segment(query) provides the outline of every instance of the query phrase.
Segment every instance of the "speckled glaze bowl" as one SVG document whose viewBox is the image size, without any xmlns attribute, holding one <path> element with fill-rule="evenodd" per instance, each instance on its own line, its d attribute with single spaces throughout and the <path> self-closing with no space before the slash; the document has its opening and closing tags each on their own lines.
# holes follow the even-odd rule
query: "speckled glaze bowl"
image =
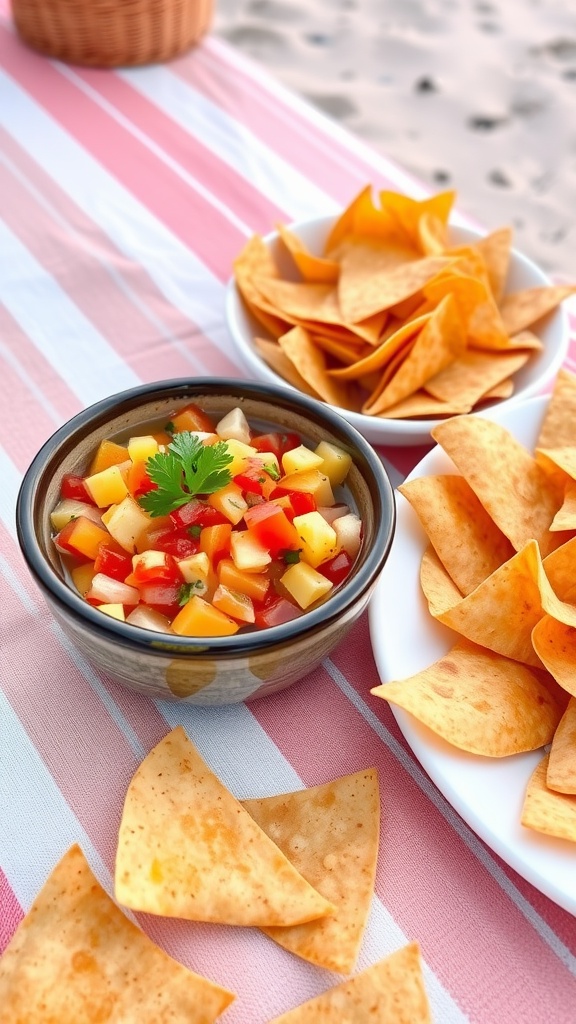
<svg viewBox="0 0 576 1024">
<path fill-rule="evenodd" d="M 17 501 L 17 532 L 23 555 L 53 614 L 80 652 L 95 666 L 125 686 L 149 697 L 215 706 L 256 699 L 289 686 L 319 664 L 343 638 L 365 607 L 389 553 L 395 526 L 395 508 L 392 486 L 377 454 L 352 426 L 325 405 L 282 387 L 245 381 L 209 378 L 158 382 L 113 395 L 81 412 L 61 427 L 44 445 L 25 474 Z M 98 443 L 107 437 L 126 437 L 144 422 L 158 420 L 192 400 L 217 419 L 239 404 L 252 426 L 298 432 L 307 443 L 315 445 L 322 439 L 334 442 L 352 454 L 353 462 L 346 487 L 363 522 L 363 544 L 349 577 L 326 601 L 294 620 L 268 629 L 218 638 L 193 638 L 154 632 L 107 617 L 85 602 L 68 584 L 52 540 L 49 513 L 57 503 L 63 474 L 84 471 Z"/>
</svg>

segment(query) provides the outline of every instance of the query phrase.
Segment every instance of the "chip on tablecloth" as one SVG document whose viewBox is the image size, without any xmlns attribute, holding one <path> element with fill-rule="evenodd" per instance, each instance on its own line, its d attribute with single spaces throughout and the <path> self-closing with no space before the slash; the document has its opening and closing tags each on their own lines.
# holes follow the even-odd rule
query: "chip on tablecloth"
<svg viewBox="0 0 576 1024">
<path fill-rule="evenodd" d="M 95 878 L 79 846 L 75 844 L 60 860 L 19 926 L 0 960 L 0 1017 L 5 1021 L 33 1024 L 103 1024 L 124 1024 L 128 1021 L 151 1024 L 211 1024 L 234 999 L 234 995 L 184 967 L 159 948 L 124 915 Z"/>
<path fill-rule="evenodd" d="M 206 764 L 180 725 L 169 733 L 144 759 L 128 787 L 119 833 L 115 875 L 116 896 L 120 903 L 133 909 L 164 916 L 237 925 L 268 926 L 296 924 L 324 916 L 335 909 L 301 875 Z"/>
<path fill-rule="evenodd" d="M 431 1024 L 431 1012 L 424 984 L 419 948 L 417 943 L 410 943 L 352 978 L 274 1019 L 268 1024 L 369 1024 Z"/>
<path fill-rule="evenodd" d="M 336 908 L 332 916 L 287 928 L 264 928 L 265 933 L 288 950 L 317 965 L 336 972 L 350 973 L 355 965 L 372 900 L 379 844 L 379 790 L 376 769 L 367 769 L 315 787 L 287 794 L 243 801 L 243 805 L 307 880 Z"/>
<path fill-rule="evenodd" d="M 458 642 L 438 661 L 412 676 L 375 687 L 370 692 L 402 708 L 448 742 L 462 750 L 490 757 L 502 757 L 538 748 L 551 741 L 563 711 L 562 705 L 555 699 L 553 688 L 547 685 L 544 673 L 538 674 L 527 667 L 464 640 Z"/>
</svg>

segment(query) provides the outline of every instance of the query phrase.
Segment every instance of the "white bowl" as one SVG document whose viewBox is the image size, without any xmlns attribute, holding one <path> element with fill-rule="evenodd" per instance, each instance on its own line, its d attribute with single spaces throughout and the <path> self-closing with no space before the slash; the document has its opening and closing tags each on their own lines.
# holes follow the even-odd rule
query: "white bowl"
<svg viewBox="0 0 576 1024">
<path fill-rule="evenodd" d="M 539 322 L 537 332 L 544 345 L 542 351 L 533 353 L 523 368 L 514 375 L 515 389 L 511 398 L 496 400 L 483 408 L 504 408 L 541 392 L 557 373 L 566 357 L 569 341 L 568 313 L 561 306 Z M 229 328 L 244 369 L 254 379 L 292 387 L 270 367 L 255 349 L 253 342 L 255 336 L 268 337 L 266 330 L 251 314 L 244 305 L 234 280 L 230 279 L 226 293 L 226 315 Z M 337 411 L 372 443 L 402 446 L 430 443 L 430 432 L 440 421 L 432 418 L 406 419 L 391 419 L 370 416 L 337 407 Z M 551 285 L 550 280 L 536 264 L 518 251 L 513 249 L 505 292 Z M 290 225 L 290 230 L 301 238 L 310 250 L 319 255 L 335 218 L 330 216 L 300 222 Z M 291 260 L 280 243 L 278 233 L 274 231 L 263 238 L 277 261 L 282 275 L 289 279 L 297 279 Z M 485 234 L 466 228 L 451 226 L 451 237 L 455 245 L 477 240 Z"/>
</svg>

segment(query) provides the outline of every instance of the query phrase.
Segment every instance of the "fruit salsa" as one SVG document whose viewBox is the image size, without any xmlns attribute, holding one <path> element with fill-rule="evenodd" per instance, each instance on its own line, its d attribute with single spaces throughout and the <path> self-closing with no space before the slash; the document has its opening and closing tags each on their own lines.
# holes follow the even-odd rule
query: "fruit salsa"
<svg viewBox="0 0 576 1024">
<path fill-rule="evenodd" d="M 87 602 L 108 616 L 151 630 L 195 637 L 215 637 L 274 626 L 294 619 L 329 595 L 349 574 L 361 544 L 362 524 L 358 514 L 337 496 L 351 465 L 351 455 L 331 442 L 321 441 L 313 451 L 296 433 L 274 431 L 261 434 L 252 429 L 240 407 L 235 407 L 216 423 L 193 402 L 175 412 L 162 430 L 130 437 L 127 442 L 102 440 L 85 475 L 66 474 L 61 481 L 60 500 L 51 514 L 52 536 L 71 582 Z"/>
</svg>

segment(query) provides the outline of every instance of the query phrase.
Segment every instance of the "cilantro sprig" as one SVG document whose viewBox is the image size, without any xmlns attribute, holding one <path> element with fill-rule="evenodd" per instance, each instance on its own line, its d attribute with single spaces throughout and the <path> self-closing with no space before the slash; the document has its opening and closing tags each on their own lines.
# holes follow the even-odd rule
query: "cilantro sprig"
<svg viewBox="0 0 576 1024">
<path fill-rule="evenodd" d="M 221 441 L 209 446 L 204 445 L 193 432 L 183 431 L 175 435 L 166 452 L 158 453 L 147 460 L 146 469 L 150 480 L 157 485 L 157 489 L 149 491 L 138 499 L 140 505 L 153 517 L 164 516 L 187 503 L 195 496 L 213 493 L 231 482 L 231 474 L 226 467 L 234 460 L 225 442 Z"/>
</svg>

